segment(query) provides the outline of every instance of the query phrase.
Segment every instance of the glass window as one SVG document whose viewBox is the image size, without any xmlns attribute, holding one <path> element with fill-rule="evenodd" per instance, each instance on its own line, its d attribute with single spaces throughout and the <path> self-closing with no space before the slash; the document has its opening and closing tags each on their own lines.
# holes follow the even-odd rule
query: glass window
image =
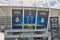
<svg viewBox="0 0 60 40">
<path fill-rule="evenodd" d="M 7 35 L 12 35 L 12 32 L 7 32 Z"/>
<path fill-rule="evenodd" d="M 22 29 L 22 26 L 14 26 L 11 28 L 16 29 Z"/>
<path fill-rule="evenodd" d="M 20 35 L 22 33 L 18 32 L 13 32 L 13 35 Z"/>
<path fill-rule="evenodd" d="M 35 37 L 34 40 L 43 40 L 43 37 Z"/>
<path fill-rule="evenodd" d="M 55 37 L 53 38 L 51 39 L 53 40 L 59 40 L 59 38 Z"/>
<path fill-rule="evenodd" d="M 45 26 L 40 25 L 35 28 L 39 29 L 48 28 Z"/>
<path fill-rule="evenodd" d="M 34 35 L 34 32 L 22 32 L 21 36 L 22 35 L 26 35 L 24 36 L 29 35 Z"/>
<path fill-rule="evenodd" d="M 4 40 L 15 40 L 15 38 L 4 38 Z"/>
<path fill-rule="evenodd" d="M 43 31 L 35 31 L 34 34 L 45 34 L 47 32 Z"/>
<path fill-rule="evenodd" d="M 34 40 L 48 40 L 48 37 L 34 37 Z"/>
</svg>

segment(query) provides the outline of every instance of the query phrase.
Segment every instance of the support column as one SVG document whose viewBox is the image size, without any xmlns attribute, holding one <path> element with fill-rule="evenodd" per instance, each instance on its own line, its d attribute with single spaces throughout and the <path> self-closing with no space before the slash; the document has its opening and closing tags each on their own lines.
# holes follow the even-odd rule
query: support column
<svg viewBox="0 0 60 40">
<path fill-rule="evenodd" d="M 18 38 L 14 39 L 17 40 L 18 40 Z"/>
<path fill-rule="evenodd" d="M 29 40 L 33 40 L 33 38 L 29 38 Z"/>
<path fill-rule="evenodd" d="M 51 36 L 50 37 L 49 35 L 48 40 L 51 40 Z"/>
</svg>

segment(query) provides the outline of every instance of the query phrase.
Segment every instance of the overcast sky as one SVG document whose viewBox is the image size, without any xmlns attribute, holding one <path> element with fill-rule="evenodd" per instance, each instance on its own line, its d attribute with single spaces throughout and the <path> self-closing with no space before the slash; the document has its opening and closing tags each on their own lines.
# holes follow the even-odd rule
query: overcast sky
<svg viewBox="0 0 60 40">
<path fill-rule="evenodd" d="M 5 5 L 6 6 L 34 6 L 45 7 L 58 8 L 60 8 L 60 0 L 0 0 L 0 6 L 4 5 L 3 6 Z"/>
</svg>

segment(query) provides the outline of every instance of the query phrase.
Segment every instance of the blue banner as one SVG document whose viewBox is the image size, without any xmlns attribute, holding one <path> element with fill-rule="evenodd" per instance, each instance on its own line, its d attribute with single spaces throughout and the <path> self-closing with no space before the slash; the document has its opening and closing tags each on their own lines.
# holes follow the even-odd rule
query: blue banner
<svg viewBox="0 0 60 40">
<path fill-rule="evenodd" d="M 23 18 L 22 14 L 22 10 L 19 10 L 16 9 L 12 10 L 12 28 L 15 29 L 22 29 L 22 16 Z"/>
<path fill-rule="evenodd" d="M 23 27 L 28 29 L 29 28 L 33 28 L 34 29 L 36 24 L 37 28 L 37 29 L 46 28 L 47 28 L 48 16 L 49 12 L 47 11 L 38 11 L 37 16 L 36 15 L 36 10 L 24 10 L 24 16 L 23 18 L 23 14 L 22 10 L 19 10 L 16 9 L 12 10 L 12 28 L 15 29 L 22 29 L 22 25 L 23 25 L 25 26 Z M 24 22 L 23 20 L 24 18 Z M 36 18 L 36 17 L 37 17 L 38 18 Z M 36 20 L 37 19 L 37 22 Z M 24 23 L 25 24 L 23 24 L 23 23 Z"/>
</svg>

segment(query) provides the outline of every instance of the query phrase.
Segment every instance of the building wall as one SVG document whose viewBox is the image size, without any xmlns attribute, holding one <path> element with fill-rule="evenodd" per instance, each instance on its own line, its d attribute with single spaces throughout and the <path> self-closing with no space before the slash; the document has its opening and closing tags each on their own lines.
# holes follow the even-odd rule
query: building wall
<svg viewBox="0 0 60 40">
<path fill-rule="evenodd" d="M 12 27 L 11 20 L 12 22 L 11 18 L 12 20 L 12 9 L 21 9 L 22 8 L 23 10 L 23 7 L 0 7 L 0 11 L 1 9 L 0 14 L 0 26 L 4 28 L 5 27 Z M 38 8 L 40 10 L 50 11 L 49 12 L 48 25 L 47 24 L 48 27 L 48 31 L 51 27 L 50 26 L 50 17 L 59 17 L 59 24 L 60 22 L 60 9 L 55 9 L 43 8 Z M 35 10 L 36 8 L 35 8 L 31 7 L 33 8 L 29 7 L 27 8 L 26 6 L 25 9 L 30 9 Z M 50 37 L 50 34 L 51 36 L 50 32 L 47 31 Z M 8 39 L 7 38 L 7 40 L 8 40 Z"/>
</svg>

